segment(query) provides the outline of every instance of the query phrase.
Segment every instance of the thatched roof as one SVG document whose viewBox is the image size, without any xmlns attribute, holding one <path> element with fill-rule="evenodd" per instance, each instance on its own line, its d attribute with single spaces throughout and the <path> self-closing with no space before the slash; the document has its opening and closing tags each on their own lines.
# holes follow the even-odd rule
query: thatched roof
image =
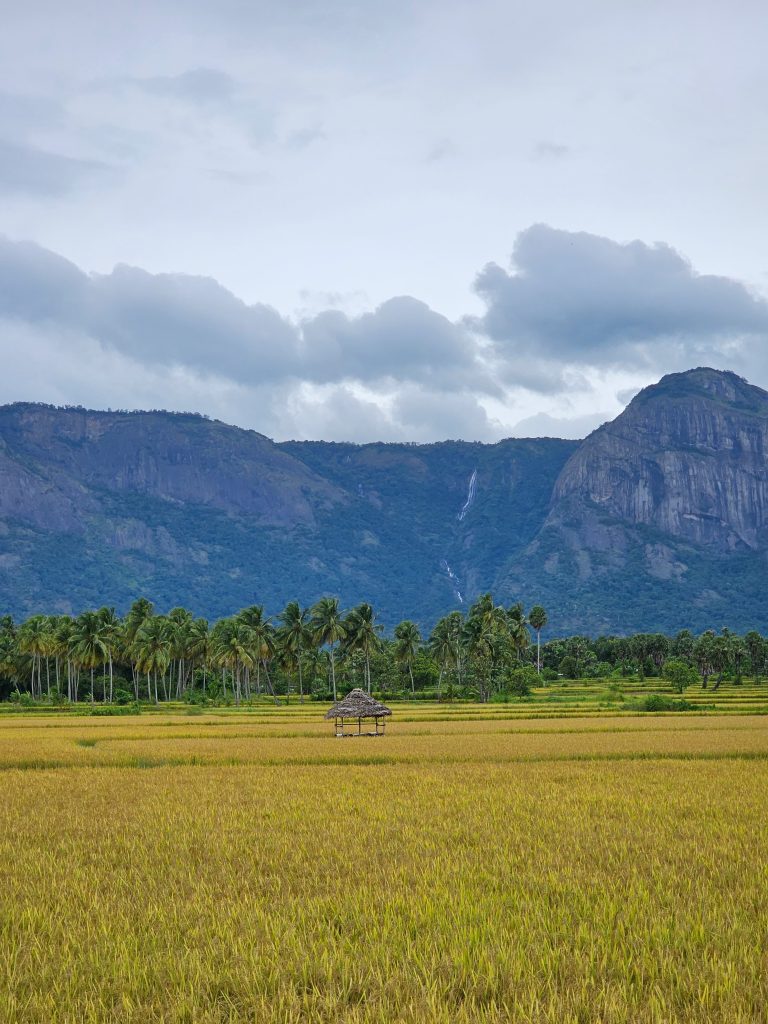
<svg viewBox="0 0 768 1024">
<path fill-rule="evenodd" d="M 346 697 L 336 703 L 325 715 L 325 719 L 346 718 L 377 718 L 391 715 L 391 710 L 371 697 L 360 688 L 355 688 Z"/>
</svg>

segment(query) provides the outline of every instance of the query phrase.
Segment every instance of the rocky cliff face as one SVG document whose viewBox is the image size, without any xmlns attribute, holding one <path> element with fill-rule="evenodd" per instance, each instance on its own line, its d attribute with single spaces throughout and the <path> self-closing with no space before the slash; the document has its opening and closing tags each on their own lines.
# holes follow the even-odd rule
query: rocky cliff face
<svg viewBox="0 0 768 1024">
<path fill-rule="evenodd" d="M 408 616 L 430 620 L 492 582 L 500 562 L 529 543 L 545 515 L 555 478 L 577 443 L 548 439 L 484 445 L 448 442 L 436 445 L 354 445 L 294 442 L 279 445 L 260 435 L 196 416 L 161 413 L 109 413 L 18 404 L 0 409 L 0 607 L 22 615 L 38 610 L 71 611 L 103 602 L 123 607 L 142 592 L 162 606 L 184 604 L 212 617 L 260 600 L 273 609 L 296 597 L 308 604 L 325 592 L 339 594 L 345 604 L 371 599 L 389 623 Z M 460 519 L 473 475 L 478 496 Z"/>
<path fill-rule="evenodd" d="M 144 495 L 172 503 L 191 503 L 256 518 L 263 525 L 313 524 L 316 511 L 344 503 L 344 494 L 285 453 L 264 436 L 191 415 L 109 413 L 14 404 L 0 409 L 0 474 L 0 515 L 15 515 L 48 529 L 82 528 L 84 515 L 100 509 L 99 491 Z"/>
<path fill-rule="evenodd" d="M 551 439 L 506 440 L 495 445 L 449 442 L 433 445 L 284 443 L 193 415 L 94 412 L 19 404 L 0 408 L 0 612 L 70 611 L 107 603 L 123 608 L 142 593 L 164 608 L 182 603 L 211 618 L 258 601 L 276 612 L 291 598 L 308 604 L 324 593 L 338 594 L 345 605 L 370 599 L 388 625 L 408 616 L 428 627 L 441 613 L 466 606 L 487 589 L 504 601 L 544 602 L 555 632 L 731 627 L 768 629 L 768 531 L 768 394 L 729 373 L 701 369 L 669 376 L 639 394 L 619 417 L 580 442 Z"/>
<path fill-rule="evenodd" d="M 617 419 L 594 432 L 570 459 L 555 485 L 550 523 L 579 509 L 595 509 L 628 525 L 643 524 L 673 538 L 726 551 L 761 548 L 768 538 L 768 394 L 730 373 L 702 369 L 670 375 L 640 393 Z"/>
</svg>

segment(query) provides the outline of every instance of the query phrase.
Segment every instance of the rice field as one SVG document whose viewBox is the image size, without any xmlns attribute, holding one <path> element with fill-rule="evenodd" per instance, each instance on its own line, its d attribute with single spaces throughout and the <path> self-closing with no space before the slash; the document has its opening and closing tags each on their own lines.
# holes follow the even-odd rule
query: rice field
<svg viewBox="0 0 768 1024">
<path fill-rule="evenodd" d="M 747 687 L 740 706 L 674 715 L 630 715 L 597 706 L 554 716 L 544 693 L 528 706 L 395 705 L 385 739 L 336 739 L 317 705 L 112 717 L 0 715 L 0 1020 L 21 1024 L 230 1024 L 272 1022 L 556 1022 L 562 1024 L 649 1022 L 756 1022 L 768 1020 L 768 717 L 753 713 L 765 695 Z"/>
</svg>

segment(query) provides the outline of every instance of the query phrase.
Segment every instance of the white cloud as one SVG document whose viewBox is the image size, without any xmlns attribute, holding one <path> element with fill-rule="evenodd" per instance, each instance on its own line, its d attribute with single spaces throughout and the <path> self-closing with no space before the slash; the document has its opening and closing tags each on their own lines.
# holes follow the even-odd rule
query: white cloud
<svg viewBox="0 0 768 1024">
<path fill-rule="evenodd" d="M 277 437 L 430 442 L 446 438 L 491 441 L 510 435 L 580 436 L 617 413 L 628 396 L 666 372 L 707 361 L 739 370 L 760 384 L 768 378 L 765 348 L 766 305 L 735 281 L 699 275 L 670 247 L 615 243 L 607 239 L 539 227 L 524 233 L 515 245 L 515 273 L 487 267 L 480 279 L 488 315 L 453 322 L 409 295 L 389 299 L 374 310 L 351 315 L 337 308 L 322 309 L 296 321 L 261 303 L 247 304 L 213 279 L 180 274 L 157 274 L 121 265 L 108 274 L 87 274 L 61 256 L 32 244 L 0 240 L 0 352 L 5 368 L 0 400 L 30 400 L 126 408 L 158 407 L 203 413 Z"/>
</svg>

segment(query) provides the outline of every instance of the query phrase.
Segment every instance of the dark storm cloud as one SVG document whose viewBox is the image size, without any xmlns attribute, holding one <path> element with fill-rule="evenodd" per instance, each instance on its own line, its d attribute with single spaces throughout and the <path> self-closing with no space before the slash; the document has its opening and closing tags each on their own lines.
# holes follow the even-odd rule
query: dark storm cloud
<svg viewBox="0 0 768 1024">
<path fill-rule="evenodd" d="M 109 167 L 99 162 L 77 159 L 31 146 L 0 140 L 0 193 L 40 195 L 54 197 L 64 195 L 82 184 L 109 172 Z"/>
<path fill-rule="evenodd" d="M 487 305 L 487 312 L 475 325 L 509 353 L 524 352 L 540 360 L 555 359 L 575 364 L 632 367 L 663 359 L 672 344 L 682 357 L 692 357 L 741 340 L 768 338 L 768 303 L 752 295 L 741 283 L 722 277 L 697 274 L 688 262 L 672 248 L 663 244 L 648 245 L 638 240 L 624 244 L 586 233 L 571 233 L 538 224 L 519 234 L 513 252 L 511 274 L 494 263 L 488 264 L 476 279 L 475 288 Z"/>
</svg>

